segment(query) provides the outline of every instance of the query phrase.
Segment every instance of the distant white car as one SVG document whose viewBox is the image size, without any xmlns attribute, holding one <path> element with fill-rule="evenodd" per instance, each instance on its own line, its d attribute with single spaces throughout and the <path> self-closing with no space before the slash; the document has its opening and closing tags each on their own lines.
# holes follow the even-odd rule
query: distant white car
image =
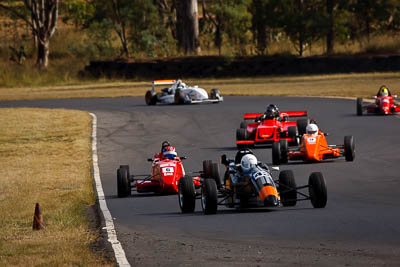
<svg viewBox="0 0 400 267">
<path fill-rule="evenodd" d="M 204 102 L 213 103 L 218 103 L 223 101 L 223 97 L 220 95 L 220 91 L 214 88 L 210 90 L 210 94 L 208 94 L 206 90 L 197 86 L 188 86 L 180 80 L 156 80 L 152 82 L 152 90 L 147 91 L 145 96 L 145 100 L 147 105 L 154 105 L 158 102 L 164 104 L 183 104 L 206 103 Z M 172 85 L 168 88 L 163 88 L 161 91 L 156 93 L 155 86 L 159 86 L 162 85 Z"/>
</svg>

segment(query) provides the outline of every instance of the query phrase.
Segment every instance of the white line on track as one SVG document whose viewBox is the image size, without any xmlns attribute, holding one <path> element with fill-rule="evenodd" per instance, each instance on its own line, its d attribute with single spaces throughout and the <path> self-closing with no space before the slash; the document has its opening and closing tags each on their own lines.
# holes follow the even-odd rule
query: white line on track
<svg viewBox="0 0 400 267">
<path fill-rule="evenodd" d="M 100 173 L 98 164 L 97 145 L 97 118 L 95 114 L 89 113 L 92 117 L 92 152 L 93 166 L 94 178 L 96 186 L 97 195 L 101 211 L 102 211 L 105 222 L 105 227 L 102 229 L 107 230 L 108 240 L 112 246 L 115 256 L 118 265 L 126 267 L 131 266 L 128 261 L 125 254 L 120 242 L 118 241 L 112 217 L 110 212 L 107 206 L 102 186 L 100 177 Z"/>
</svg>

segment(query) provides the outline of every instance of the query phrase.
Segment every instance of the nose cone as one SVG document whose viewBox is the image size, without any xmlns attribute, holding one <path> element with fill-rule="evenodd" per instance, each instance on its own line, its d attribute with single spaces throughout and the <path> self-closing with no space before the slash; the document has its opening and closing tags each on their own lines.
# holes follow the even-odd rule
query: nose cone
<svg viewBox="0 0 400 267">
<path fill-rule="evenodd" d="M 274 207 L 278 206 L 278 201 L 277 197 L 273 195 L 271 195 L 267 196 L 264 200 L 264 207 Z"/>
</svg>

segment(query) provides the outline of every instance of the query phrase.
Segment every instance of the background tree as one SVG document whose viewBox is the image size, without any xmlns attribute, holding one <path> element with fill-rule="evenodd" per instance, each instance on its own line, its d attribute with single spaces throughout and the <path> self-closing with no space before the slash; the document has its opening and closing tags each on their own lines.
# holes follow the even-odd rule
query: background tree
<svg viewBox="0 0 400 267">
<path fill-rule="evenodd" d="M 184 48 L 184 54 L 195 54 L 197 55 L 201 53 L 199 34 L 198 4 L 197 0 L 180 0 L 176 1 L 176 5 L 177 31 L 177 37 L 179 45 Z"/>
<path fill-rule="evenodd" d="M 21 8 L 20 1 L 13 1 L 6 4 L 0 3 L 0 7 L 10 12 L 26 22 L 32 29 L 33 36 L 38 41 L 37 50 L 37 59 L 36 64 L 41 69 L 48 67 L 48 60 L 50 49 L 50 40 L 54 33 L 57 25 L 59 6 L 59 0 L 24 0 L 23 2 L 25 8 Z"/>
</svg>

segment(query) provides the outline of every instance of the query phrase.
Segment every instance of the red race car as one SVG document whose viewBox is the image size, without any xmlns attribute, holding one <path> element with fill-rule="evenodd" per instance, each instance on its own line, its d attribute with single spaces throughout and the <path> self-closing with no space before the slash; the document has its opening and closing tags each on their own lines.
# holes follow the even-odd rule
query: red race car
<svg viewBox="0 0 400 267">
<path fill-rule="evenodd" d="M 362 116 L 364 111 L 367 113 L 386 115 L 392 114 L 396 112 L 400 112 L 400 105 L 394 103 L 393 98 L 393 97 L 397 98 L 397 95 L 393 96 L 392 95 L 387 87 L 383 85 L 384 86 L 381 86 L 376 96 L 374 96 L 375 100 L 375 103 L 371 104 L 365 104 L 364 106 L 363 99 L 361 98 L 357 98 L 357 114 L 358 116 Z"/>
<path fill-rule="evenodd" d="M 298 145 L 299 141 L 299 137 L 305 133 L 305 129 L 309 121 L 308 119 L 299 119 L 296 121 L 289 121 L 289 117 L 300 117 L 307 116 L 307 111 L 279 112 L 277 107 L 271 103 L 266 109 L 265 113 L 244 114 L 244 121 L 241 122 L 240 127 L 236 132 L 236 144 L 239 149 L 244 147 L 253 146 L 257 144 L 271 144 L 280 140 L 288 140 L 290 145 Z M 254 122 L 249 123 L 245 121 L 250 119 L 254 119 Z"/>
<path fill-rule="evenodd" d="M 273 144 L 272 149 L 272 160 L 274 165 L 278 165 L 281 163 L 286 163 L 290 160 L 299 160 L 311 162 L 318 162 L 328 159 L 341 157 L 345 157 L 346 161 L 353 161 L 355 156 L 354 147 L 355 149 L 353 136 L 344 136 L 344 145 L 328 145 L 325 134 L 319 130 L 318 126 L 313 122 L 306 127 L 306 134 L 302 135 L 300 146 L 297 148 L 288 148 L 287 140 L 282 140 Z"/>
<path fill-rule="evenodd" d="M 130 175 L 129 165 L 121 165 L 117 170 L 117 185 L 118 197 L 126 197 L 130 195 L 134 187 L 138 193 L 152 192 L 160 194 L 176 194 L 178 191 L 178 187 L 179 179 L 185 175 L 185 171 L 182 162 L 187 157 L 178 157 L 174 147 L 169 144 L 169 142 L 165 141 L 162 144 L 162 148 L 161 153 L 156 153 L 152 159 L 148 159 L 148 161 L 152 162 L 152 170 L 150 175 Z M 193 177 L 194 182 L 196 185 L 200 185 L 200 177 Z"/>
</svg>

